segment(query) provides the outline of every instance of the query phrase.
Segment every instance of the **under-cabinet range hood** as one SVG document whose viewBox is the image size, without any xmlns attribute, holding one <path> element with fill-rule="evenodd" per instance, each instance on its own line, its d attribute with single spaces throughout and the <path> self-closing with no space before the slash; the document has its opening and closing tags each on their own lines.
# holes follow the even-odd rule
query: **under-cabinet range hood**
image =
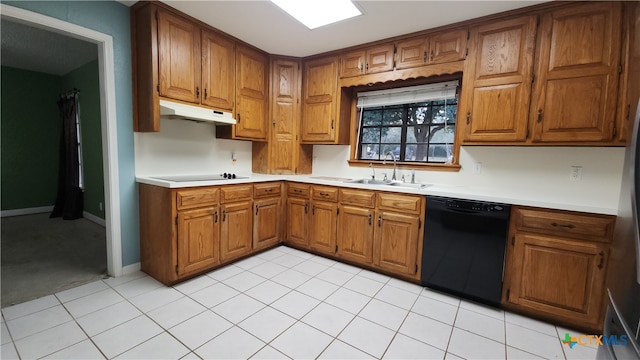
<svg viewBox="0 0 640 360">
<path fill-rule="evenodd" d="M 200 122 L 209 122 L 217 124 L 236 124 L 236 121 L 233 117 L 232 113 L 216 110 L 165 100 L 160 100 L 160 116 L 166 118 L 190 120 Z"/>
</svg>

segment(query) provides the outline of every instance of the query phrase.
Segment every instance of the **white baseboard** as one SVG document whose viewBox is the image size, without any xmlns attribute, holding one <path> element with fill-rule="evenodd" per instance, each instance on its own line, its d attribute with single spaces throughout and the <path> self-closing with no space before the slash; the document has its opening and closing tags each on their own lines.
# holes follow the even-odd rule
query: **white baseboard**
<svg viewBox="0 0 640 360">
<path fill-rule="evenodd" d="M 51 206 L 47 206 L 28 208 L 20 209 L 4 210 L 0 211 L 0 217 L 7 217 L 25 215 L 43 213 L 51 212 L 55 206 Z"/>
<path fill-rule="evenodd" d="M 130 274 L 141 270 L 141 266 L 140 262 L 137 263 L 132 264 L 125 266 L 123 266 L 122 271 L 122 275 L 125 275 Z"/>
<path fill-rule="evenodd" d="M 106 227 L 106 223 L 105 220 L 99 217 L 87 212 L 88 211 L 83 211 L 83 217 L 88 220 L 104 227 Z"/>
</svg>

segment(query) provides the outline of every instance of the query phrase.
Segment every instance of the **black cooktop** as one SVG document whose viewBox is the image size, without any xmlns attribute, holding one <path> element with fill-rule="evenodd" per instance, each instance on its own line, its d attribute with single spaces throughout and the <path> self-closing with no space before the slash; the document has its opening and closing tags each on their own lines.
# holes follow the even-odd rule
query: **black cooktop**
<svg viewBox="0 0 640 360">
<path fill-rule="evenodd" d="M 152 177 L 156 179 L 177 182 L 205 181 L 226 180 L 236 179 L 240 179 L 249 178 L 246 176 L 239 176 L 234 173 L 225 173 L 221 174 L 207 174 L 185 175 L 178 175 L 158 176 Z"/>
</svg>

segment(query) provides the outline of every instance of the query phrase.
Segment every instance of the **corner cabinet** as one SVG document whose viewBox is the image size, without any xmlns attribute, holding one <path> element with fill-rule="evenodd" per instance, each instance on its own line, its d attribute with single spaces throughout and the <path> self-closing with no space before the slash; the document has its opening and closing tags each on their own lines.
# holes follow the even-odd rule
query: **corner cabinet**
<svg viewBox="0 0 640 360">
<path fill-rule="evenodd" d="M 309 144 L 348 144 L 349 138 L 348 128 L 350 119 L 340 119 L 338 113 L 340 97 L 340 92 L 338 86 L 338 68 L 339 64 L 337 55 L 329 57 L 319 58 L 303 62 L 304 69 L 302 82 L 303 103 L 301 125 L 301 142 Z"/>
<path fill-rule="evenodd" d="M 270 87 L 270 115 L 268 123 L 268 142 L 252 142 L 252 170 L 256 173 L 279 174 L 306 174 L 311 173 L 313 150 L 313 145 L 301 145 L 300 135 L 301 97 L 301 61 L 282 57 L 272 57 L 270 61 L 271 82 Z"/>
<path fill-rule="evenodd" d="M 583 2 L 569 4 L 532 15 L 472 27 L 469 43 L 469 57 L 465 63 L 461 104 L 458 111 L 463 145 L 496 144 L 521 145 L 622 145 L 618 134 L 623 126 L 621 116 L 617 116 L 619 84 L 623 69 L 621 60 L 622 4 L 618 2 Z"/>
<path fill-rule="evenodd" d="M 601 215 L 523 207 L 512 207 L 510 233 L 507 253 L 505 275 L 503 290 L 503 305 L 507 308 L 542 317 L 555 322 L 582 329 L 600 332 L 603 320 L 605 300 L 605 275 L 615 220 L 614 216 Z"/>
</svg>

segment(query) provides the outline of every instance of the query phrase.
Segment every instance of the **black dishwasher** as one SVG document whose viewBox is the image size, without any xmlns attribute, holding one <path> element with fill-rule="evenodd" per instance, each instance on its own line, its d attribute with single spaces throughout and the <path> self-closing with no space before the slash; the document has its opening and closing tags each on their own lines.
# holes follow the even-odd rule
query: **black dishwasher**
<svg viewBox="0 0 640 360">
<path fill-rule="evenodd" d="M 510 205 L 431 196 L 427 196 L 425 222 L 421 280 L 423 285 L 469 299 L 495 306 L 500 305 L 502 286 L 505 251 L 508 233 Z"/>
</svg>

